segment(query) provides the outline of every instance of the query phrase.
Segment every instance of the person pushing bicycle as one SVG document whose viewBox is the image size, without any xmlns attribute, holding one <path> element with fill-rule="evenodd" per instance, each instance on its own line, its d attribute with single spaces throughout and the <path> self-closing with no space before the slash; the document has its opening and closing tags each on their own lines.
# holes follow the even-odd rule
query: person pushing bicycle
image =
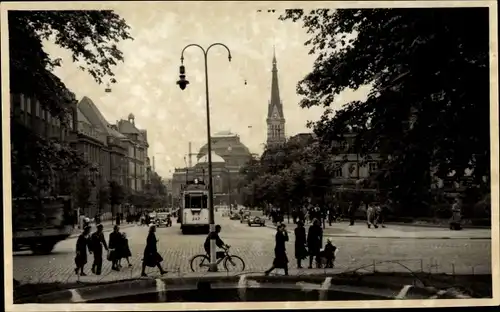
<svg viewBox="0 0 500 312">
<path fill-rule="evenodd" d="M 221 239 L 219 235 L 219 234 L 221 230 L 221 226 L 216 224 L 215 228 L 215 232 L 213 232 L 209 233 L 206 239 L 204 244 L 204 248 L 208 256 L 210 256 L 210 240 L 214 238 L 216 242 L 216 246 L 223 249 L 227 249 L 229 246 L 224 243 Z M 217 259 L 224 258 L 225 254 L 223 251 L 217 251 L 216 253 L 216 257 Z"/>
</svg>

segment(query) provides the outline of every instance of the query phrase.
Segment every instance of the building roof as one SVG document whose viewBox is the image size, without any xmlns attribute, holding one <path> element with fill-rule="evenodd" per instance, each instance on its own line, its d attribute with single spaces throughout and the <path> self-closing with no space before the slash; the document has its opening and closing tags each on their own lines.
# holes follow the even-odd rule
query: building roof
<svg viewBox="0 0 500 312">
<path fill-rule="evenodd" d="M 91 123 L 83 113 L 80 108 L 79 106 L 77 109 L 77 118 L 78 122 L 83 122 L 88 124 L 91 125 Z"/>
<path fill-rule="evenodd" d="M 86 96 L 84 96 L 78 104 L 78 111 L 81 112 L 87 121 L 87 122 L 91 124 L 102 131 L 104 131 L 107 135 L 112 136 L 118 138 L 125 138 L 125 136 L 111 127 L 111 125 L 105 118 L 91 99 Z"/>
<path fill-rule="evenodd" d="M 212 163 L 225 163 L 225 160 L 220 156 L 213 151 L 211 153 L 211 159 Z M 208 155 L 204 155 L 199 159 L 198 163 L 208 163 Z"/>
<path fill-rule="evenodd" d="M 216 132 L 216 133 L 211 136 L 213 137 L 234 137 L 238 135 L 234 133 L 233 133 L 229 130 L 224 130 L 226 131 L 222 131 Z"/>
<path fill-rule="evenodd" d="M 128 134 L 141 134 L 139 130 L 139 129 L 136 128 L 134 124 L 127 120 L 123 120 L 123 119 L 119 121 L 119 125 L 118 125 L 120 132 Z"/>
</svg>

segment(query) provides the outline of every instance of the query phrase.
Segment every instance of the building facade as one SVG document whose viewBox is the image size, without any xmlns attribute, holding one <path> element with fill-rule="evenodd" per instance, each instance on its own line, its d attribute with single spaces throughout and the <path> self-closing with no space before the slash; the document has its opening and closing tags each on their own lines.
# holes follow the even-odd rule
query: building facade
<svg viewBox="0 0 500 312">
<path fill-rule="evenodd" d="M 70 143 L 75 134 L 75 130 L 77 126 L 77 121 L 74 113 L 76 109 L 76 103 L 75 94 L 68 91 L 66 95 L 70 104 L 70 108 L 67 114 L 66 123 L 61 122 L 60 119 L 53 117 L 48 110 L 43 109 L 39 101 L 33 96 L 29 96 L 22 94 L 10 94 L 10 110 L 11 122 L 22 127 L 41 138 L 54 140 L 60 142 Z M 56 173 L 52 181 L 51 189 L 57 193 L 61 190 L 60 182 L 64 173 Z M 11 133 L 11 137 L 17 134 Z"/>
<path fill-rule="evenodd" d="M 211 138 L 212 148 L 212 165 L 214 200 L 214 205 L 226 205 L 230 203 L 235 204 L 241 201 L 238 188 L 241 168 L 248 163 L 252 156 L 249 150 L 240 140 L 239 136 L 229 131 L 224 131 L 213 134 Z M 179 204 L 180 195 L 183 187 L 187 181 L 191 181 L 196 178 L 208 182 L 208 164 L 207 145 L 203 145 L 200 149 L 196 156 L 197 163 L 192 167 L 176 168 L 173 174 L 171 190 L 173 198 L 174 204 Z"/>
<path fill-rule="evenodd" d="M 283 104 L 280 98 L 279 87 L 278 75 L 277 62 L 275 53 L 274 52 L 272 63 L 271 97 L 268 106 L 268 110 L 266 122 L 267 124 L 267 147 L 273 147 L 278 146 L 284 144 L 286 139 L 285 124 L 285 119 L 283 109 Z"/>
<path fill-rule="evenodd" d="M 147 139 L 147 130 L 138 129 L 135 125 L 135 117 L 133 114 L 129 114 L 128 119 L 123 121 L 123 119 L 118 121 L 116 127 L 118 131 L 126 136 L 125 142 L 127 151 L 126 161 L 127 165 L 126 185 L 134 192 L 142 192 L 149 181 L 150 165 L 149 163 L 148 152 L 149 145 Z"/>
</svg>

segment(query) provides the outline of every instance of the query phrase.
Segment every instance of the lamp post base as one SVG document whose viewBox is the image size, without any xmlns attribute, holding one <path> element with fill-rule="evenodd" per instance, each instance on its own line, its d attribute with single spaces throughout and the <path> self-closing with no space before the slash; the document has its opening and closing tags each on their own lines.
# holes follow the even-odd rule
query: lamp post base
<svg viewBox="0 0 500 312">
<path fill-rule="evenodd" d="M 212 264 L 212 262 L 209 266 L 209 270 L 207 271 L 212 272 L 217 272 L 218 270 L 217 264 L 215 263 Z"/>
</svg>

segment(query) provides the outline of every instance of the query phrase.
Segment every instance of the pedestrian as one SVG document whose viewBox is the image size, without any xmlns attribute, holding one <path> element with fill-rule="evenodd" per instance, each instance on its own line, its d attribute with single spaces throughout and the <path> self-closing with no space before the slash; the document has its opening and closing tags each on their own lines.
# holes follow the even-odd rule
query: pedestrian
<svg viewBox="0 0 500 312">
<path fill-rule="evenodd" d="M 90 243 L 89 241 L 90 227 L 85 227 L 80 235 L 77 240 L 76 245 L 76 250 L 75 263 L 76 267 L 75 270 L 75 274 L 78 274 L 80 271 L 80 276 L 87 276 L 84 272 L 84 268 L 87 261 L 87 248 L 89 251 L 89 253 L 92 253 Z"/>
<path fill-rule="evenodd" d="M 376 217 L 376 210 L 373 204 L 371 203 L 366 205 L 368 206 L 366 211 L 367 219 L 367 224 L 368 228 L 371 228 L 372 224 L 375 228 L 378 228 L 378 226 L 376 223 L 377 218 Z"/>
<path fill-rule="evenodd" d="M 158 241 L 155 235 L 156 229 L 156 225 L 151 225 L 149 229 L 149 233 L 147 237 L 146 246 L 144 252 L 141 276 L 146 277 L 147 275 L 145 272 L 146 266 L 153 267 L 157 266 L 160 271 L 160 274 L 164 274 L 168 272 L 162 268 L 161 263 L 163 259 L 157 250 L 157 243 Z"/>
<path fill-rule="evenodd" d="M 307 243 L 309 254 L 309 269 L 313 268 L 312 267 L 313 261 L 315 258 L 318 262 L 318 256 L 320 252 L 322 245 L 323 234 L 323 230 L 318 219 L 314 219 L 312 224 L 309 228 L 307 239 Z"/>
<path fill-rule="evenodd" d="M 349 204 L 348 213 L 350 222 L 349 226 L 354 226 L 355 222 L 356 213 L 359 207 L 359 203 L 357 199 L 356 201 L 351 201 Z"/>
<path fill-rule="evenodd" d="M 104 246 L 104 249 L 109 252 L 109 249 L 105 240 L 103 232 L 103 225 L 98 223 L 97 227 L 97 231 L 92 234 L 91 239 L 91 249 L 94 256 L 94 261 L 92 265 L 92 273 L 99 275 L 101 274 L 103 257 L 103 251 L 102 247 Z"/>
<path fill-rule="evenodd" d="M 114 231 L 110 233 L 109 238 L 109 242 L 110 256 L 108 260 L 112 262 L 112 270 L 119 271 L 120 269 L 118 264 L 120 259 L 121 259 L 121 255 L 120 253 L 122 249 L 121 244 L 122 246 L 122 236 L 120 232 L 119 231 L 120 229 L 118 225 L 115 225 L 113 230 Z"/>
<path fill-rule="evenodd" d="M 451 209 L 452 213 L 452 216 L 450 220 L 450 230 L 460 230 L 462 229 L 461 224 L 462 215 L 461 217 L 462 207 L 462 199 L 457 196 L 455 199 Z"/>
<path fill-rule="evenodd" d="M 276 235 L 275 236 L 275 246 L 274 253 L 275 251 L 275 256 L 272 267 L 265 272 L 266 277 L 270 272 L 277 268 L 282 268 L 287 276 L 288 274 L 288 260 L 286 252 L 286 248 L 285 243 L 289 240 L 287 231 L 286 230 L 286 225 L 282 223 L 278 226 Z"/>
<path fill-rule="evenodd" d="M 301 261 L 307 258 L 307 251 L 306 246 L 307 242 L 306 237 L 306 232 L 303 221 L 299 220 L 298 222 L 297 220 L 297 226 L 294 231 L 295 237 L 295 256 L 297 263 L 297 268 L 301 269 L 302 268 Z"/>
<path fill-rule="evenodd" d="M 123 232 L 122 235 L 122 244 L 119 245 L 122 247 L 120 254 L 121 254 L 121 257 L 118 263 L 120 268 L 121 266 L 121 259 L 125 258 L 127 262 L 129 267 L 133 266 L 132 265 L 130 262 L 129 257 L 133 256 L 131 254 L 131 253 L 127 236 L 126 237 L 126 233 Z"/>
</svg>

